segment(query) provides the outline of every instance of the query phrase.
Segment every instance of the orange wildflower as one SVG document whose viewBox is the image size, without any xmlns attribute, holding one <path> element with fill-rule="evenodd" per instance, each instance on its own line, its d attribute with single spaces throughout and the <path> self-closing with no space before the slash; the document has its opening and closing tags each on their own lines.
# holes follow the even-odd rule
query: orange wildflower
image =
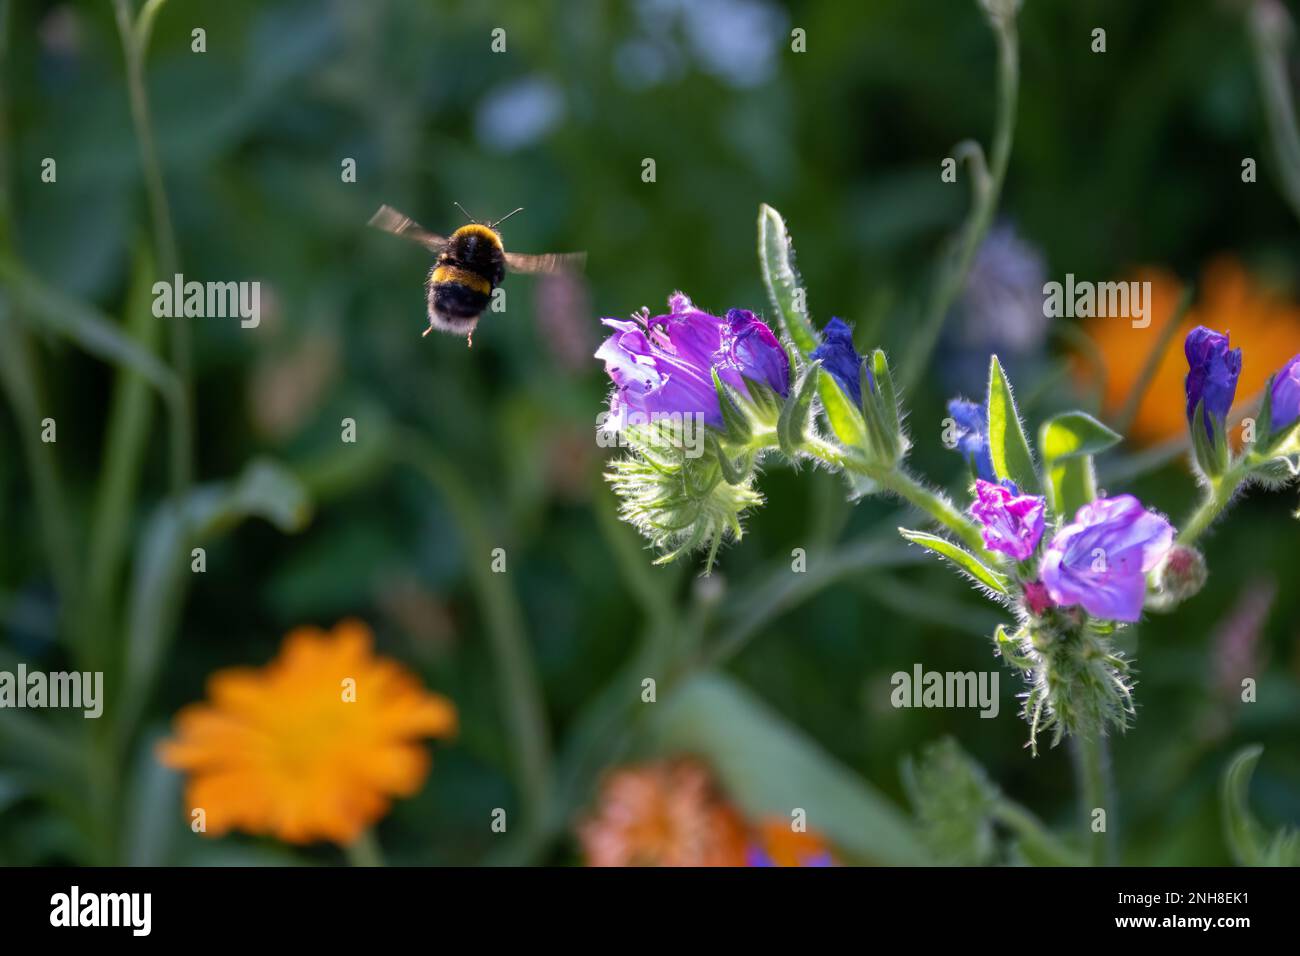
<svg viewBox="0 0 1300 956">
<path fill-rule="evenodd" d="M 833 865 L 834 859 L 829 846 L 820 835 L 812 831 L 799 832 L 792 829 L 790 821 L 782 818 L 766 818 L 757 825 L 749 853 L 749 864 L 754 866 L 801 867 Z"/>
<path fill-rule="evenodd" d="M 694 759 L 677 759 L 621 768 L 607 774 L 600 787 L 593 813 L 577 827 L 578 837 L 589 866 L 745 866 L 745 828 L 737 811 L 722 797 L 708 769 Z"/>
<path fill-rule="evenodd" d="M 1300 349 L 1300 306 L 1255 282 L 1237 259 L 1222 256 L 1207 264 L 1195 301 L 1161 359 L 1129 429 L 1129 438 L 1139 444 L 1154 444 L 1186 434 L 1187 424 L 1184 403 L 1184 379 L 1188 369 L 1181 345 L 1188 331 L 1199 325 L 1230 334 L 1232 345 L 1243 350 L 1244 362 L 1237 389 L 1238 405 L 1253 398 L 1264 386 L 1270 376 Z M 1144 269 L 1130 279 L 1151 282 L 1150 326 L 1136 329 L 1122 317 L 1086 319 L 1082 327 L 1097 345 L 1105 363 L 1103 414 L 1113 416 L 1122 409 L 1159 338 L 1159 332 L 1176 307 L 1184 289 L 1176 276 L 1162 269 Z"/>
<path fill-rule="evenodd" d="M 431 760 L 420 738 L 453 736 L 457 726 L 456 708 L 443 696 L 428 692 L 400 663 L 373 655 L 371 630 L 360 621 L 341 621 L 330 633 L 311 627 L 296 628 L 285 639 L 278 657 L 263 668 L 235 668 L 218 671 L 208 680 L 208 701 L 187 706 L 175 716 L 175 736 L 160 745 L 161 762 L 188 773 L 186 806 L 204 811 L 207 836 L 218 836 L 235 829 L 299 844 L 324 839 L 347 845 L 387 813 L 392 798 L 414 795 L 427 775 Z"/>
</svg>

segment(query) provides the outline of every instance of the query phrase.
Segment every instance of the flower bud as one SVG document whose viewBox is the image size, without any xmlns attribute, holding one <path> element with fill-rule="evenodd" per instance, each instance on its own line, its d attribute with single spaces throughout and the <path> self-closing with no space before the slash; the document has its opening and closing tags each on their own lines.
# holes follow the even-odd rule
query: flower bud
<svg viewBox="0 0 1300 956">
<path fill-rule="evenodd" d="M 1156 574 L 1157 585 L 1162 596 L 1171 604 L 1177 604 L 1197 594 L 1205 584 L 1207 577 L 1206 563 L 1203 556 L 1197 549 L 1181 545 L 1176 545 L 1170 549 Z"/>
<path fill-rule="evenodd" d="M 1226 418 L 1232 406 L 1242 365 L 1241 348 L 1230 349 L 1228 336 L 1199 325 L 1186 336 L 1184 348 L 1189 370 L 1185 380 L 1186 410 L 1197 462 L 1203 472 L 1212 477 L 1222 474 L 1227 464 Z"/>
</svg>

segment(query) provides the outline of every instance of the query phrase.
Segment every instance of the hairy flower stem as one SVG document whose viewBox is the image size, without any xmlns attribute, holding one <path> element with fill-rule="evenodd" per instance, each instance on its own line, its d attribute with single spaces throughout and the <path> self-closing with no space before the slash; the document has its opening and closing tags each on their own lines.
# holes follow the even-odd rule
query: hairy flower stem
<svg viewBox="0 0 1300 956">
<path fill-rule="evenodd" d="M 1110 758 L 1107 739 L 1099 734 L 1088 736 L 1075 736 L 1071 738 L 1075 760 L 1085 837 L 1091 866 L 1114 866 L 1116 842 L 1114 838 L 1115 815 L 1112 794 Z M 1099 833 L 1093 831 L 1094 813 L 1098 808 L 1104 811 L 1104 830 Z"/>
<path fill-rule="evenodd" d="M 1177 540 L 1179 545 L 1190 546 L 1208 528 L 1232 499 L 1248 475 L 1250 468 L 1244 455 L 1243 459 L 1218 478 L 1211 479 L 1205 498 L 1183 525 Z"/>
<path fill-rule="evenodd" d="M 916 383 L 921 373 L 927 368 L 949 310 L 963 287 L 973 259 L 992 222 L 1005 178 L 1014 135 L 1019 81 L 1017 27 L 1012 15 L 992 20 L 998 48 L 998 85 L 997 110 L 990 166 L 986 169 L 981 148 L 974 142 L 959 143 L 957 154 L 967 159 L 973 182 L 973 203 L 954 256 L 942 268 L 937 288 L 916 338 L 910 345 L 899 375 L 900 388 L 905 390 Z"/>
<path fill-rule="evenodd" d="M 986 559 L 990 558 L 984 545 L 979 529 L 942 494 L 927 487 L 900 466 L 884 467 L 874 465 L 844 453 L 829 443 L 809 437 L 799 449 L 833 467 L 849 470 L 867 477 L 883 488 L 899 496 L 954 533 L 978 555 Z"/>
</svg>

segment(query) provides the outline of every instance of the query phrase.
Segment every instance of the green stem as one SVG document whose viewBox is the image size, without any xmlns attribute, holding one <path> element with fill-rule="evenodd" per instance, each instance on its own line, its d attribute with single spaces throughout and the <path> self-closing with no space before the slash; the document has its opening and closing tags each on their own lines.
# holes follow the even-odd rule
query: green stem
<svg viewBox="0 0 1300 956">
<path fill-rule="evenodd" d="M 125 59 L 130 105 L 147 193 L 160 272 L 169 279 L 179 271 L 179 255 L 155 141 L 144 74 L 144 63 L 153 20 L 162 4 L 162 0 L 152 0 L 146 4 L 138 21 L 133 23 L 129 0 L 113 0 Z M 171 364 L 180 384 L 180 398 L 171 421 L 171 474 L 173 494 L 179 499 L 188 489 L 192 479 L 194 385 L 190 326 L 184 317 L 173 317 L 170 329 Z"/>
<path fill-rule="evenodd" d="M 992 807 L 992 816 L 1018 836 L 1024 853 L 1041 865 L 1064 866 L 1077 866 L 1080 862 L 1077 856 L 1044 826 L 1042 822 L 1027 809 L 1019 804 L 1004 798 Z"/>
<path fill-rule="evenodd" d="M 1080 807 L 1090 862 L 1092 866 L 1109 866 L 1115 863 L 1115 837 L 1116 814 L 1112 799 L 1111 772 L 1107 739 L 1099 734 L 1090 738 L 1078 736 L 1072 738 L 1079 789 Z M 1101 833 L 1093 833 L 1093 811 L 1099 808 L 1105 810 L 1105 830 Z"/>
<path fill-rule="evenodd" d="M 1249 12 L 1249 24 L 1257 74 L 1263 97 L 1264 112 L 1282 193 L 1296 216 L 1300 219 L 1300 140 L 1286 59 L 1286 43 L 1293 30 L 1291 19 L 1282 4 L 1271 0 L 1257 0 Z"/>
<path fill-rule="evenodd" d="M 488 559 L 494 546 L 481 520 L 477 502 L 453 466 L 417 432 L 399 430 L 394 436 L 393 446 L 399 459 L 413 466 L 446 496 L 466 538 L 471 578 L 487 623 L 486 631 L 500 682 L 497 690 L 513 751 L 517 780 L 529 829 L 543 826 L 553 781 L 548 723 L 540 683 L 525 633 L 523 615 L 503 574 L 493 572 Z"/>
<path fill-rule="evenodd" d="M 384 867 L 385 863 L 381 848 L 372 830 L 367 829 L 352 843 L 343 847 L 344 854 L 350 866 L 367 868 Z"/>
<path fill-rule="evenodd" d="M 902 469 L 897 467 L 871 476 L 883 487 L 897 494 L 955 534 L 979 556 L 989 561 L 980 530 L 968 519 L 941 493 L 928 488 Z"/>
<path fill-rule="evenodd" d="M 1130 390 L 1125 402 L 1113 423 L 1116 432 L 1126 434 L 1145 396 L 1167 350 L 1179 329 L 1194 297 L 1194 286 L 1189 285 L 1181 297 L 1174 310 L 1161 328 L 1156 344 L 1147 357 L 1138 378 Z"/>
<path fill-rule="evenodd" d="M 1241 485 L 1249 474 L 1249 467 L 1243 455 L 1241 460 L 1221 476 L 1212 480 L 1207 494 L 1203 501 L 1183 525 L 1176 543 L 1190 547 L 1196 540 L 1212 523 L 1232 499 Z"/>
<path fill-rule="evenodd" d="M 927 314 L 903 362 L 899 378 L 901 388 L 905 390 L 912 386 L 927 367 L 949 310 L 964 284 L 974 257 L 993 220 L 1005 178 L 1014 136 L 1019 75 L 1017 30 L 1014 16 L 992 18 L 998 49 L 998 96 L 991 165 L 986 172 L 977 143 L 959 148 L 971 162 L 974 183 L 973 202 L 955 257 L 943 268 Z"/>
<path fill-rule="evenodd" d="M 885 468 L 873 465 L 858 457 L 846 454 L 839 448 L 821 439 L 809 436 L 799 449 L 834 467 L 850 470 L 867 477 L 885 489 L 894 493 L 930 516 L 938 523 L 954 533 L 980 556 L 987 560 L 993 560 L 985 548 L 980 530 L 941 493 L 927 487 L 899 466 Z"/>
</svg>

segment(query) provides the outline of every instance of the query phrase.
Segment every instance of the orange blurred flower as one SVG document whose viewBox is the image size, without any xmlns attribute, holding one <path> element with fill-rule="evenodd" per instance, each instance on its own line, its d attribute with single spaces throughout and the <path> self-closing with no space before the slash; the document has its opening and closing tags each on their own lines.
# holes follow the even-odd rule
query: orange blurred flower
<svg viewBox="0 0 1300 956">
<path fill-rule="evenodd" d="M 1187 365 L 1182 346 L 1186 333 L 1199 324 L 1230 335 L 1232 347 L 1241 347 L 1244 361 L 1237 389 L 1238 405 L 1258 394 L 1272 374 L 1300 349 L 1300 306 L 1256 283 L 1237 259 L 1222 256 L 1207 264 L 1195 301 L 1161 359 L 1129 429 L 1129 438 L 1137 444 L 1155 444 L 1187 433 L 1184 390 Z M 1122 409 L 1159 338 L 1160 331 L 1176 307 L 1184 289 L 1177 276 L 1165 270 L 1149 268 L 1130 277 L 1133 281 L 1151 281 L 1150 326 L 1136 329 L 1123 317 L 1085 319 L 1083 327 L 1097 346 L 1106 364 L 1102 412 L 1112 417 Z"/>
<path fill-rule="evenodd" d="M 217 836 L 236 829 L 300 844 L 322 839 L 349 845 L 388 811 L 391 799 L 416 793 L 427 774 L 431 759 L 419 739 L 455 735 L 457 711 L 447 698 L 426 691 L 415 677 L 396 662 L 373 655 L 371 630 L 360 621 L 346 620 L 328 633 L 312 626 L 295 629 L 286 637 L 278 657 L 263 668 L 235 668 L 219 671 L 208 678 L 208 702 L 189 705 L 175 716 L 175 736 L 159 745 L 161 762 L 190 774 L 186 792 L 187 806 L 205 811 L 207 836 Z"/>
<path fill-rule="evenodd" d="M 588 866 L 744 866 L 746 862 L 746 832 L 738 812 L 722 797 L 708 769 L 696 760 L 684 758 L 619 768 L 608 773 L 602 781 L 592 814 L 576 828 Z"/>
<path fill-rule="evenodd" d="M 748 861 L 751 866 L 802 867 L 832 866 L 835 862 L 829 846 L 820 835 L 812 831 L 798 832 L 793 829 L 789 820 L 774 817 L 762 820 L 757 826 L 748 853 Z"/>
</svg>

